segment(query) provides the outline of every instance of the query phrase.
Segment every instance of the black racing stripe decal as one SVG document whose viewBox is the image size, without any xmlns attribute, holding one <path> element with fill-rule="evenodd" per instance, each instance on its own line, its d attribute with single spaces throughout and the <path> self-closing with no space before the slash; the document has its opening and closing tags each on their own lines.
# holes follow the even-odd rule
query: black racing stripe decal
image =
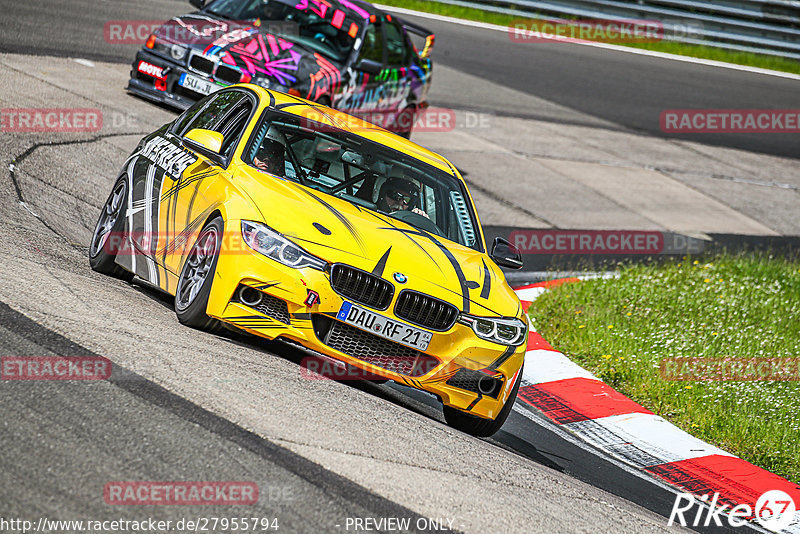
<svg viewBox="0 0 800 534">
<path fill-rule="evenodd" d="M 325 207 L 345 226 L 361 249 L 362 253 L 365 253 L 363 242 L 363 240 L 356 227 L 340 212 L 326 201 L 304 188 L 300 188 L 300 190 L 317 201 Z"/>
<path fill-rule="evenodd" d="M 163 201 L 167 199 L 167 197 L 176 195 L 177 192 L 196 182 L 220 173 L 217 169 L 212 169 L 212 170 L 199 174 L 193 176 L 187 180 L 180 179 L 174 183 L 172 187 L 166 191 L 161 196 L 161 200 Z"/>
<path fill-rule="evenodd" d="M 408 235 L 414 235 L 427 238 L 436 245 L 449 261 L 455 272 L 461 286 L 462 306 L 462 311 L 469 314 L 470 308 L 470 303 L 468 282 L 460 265 L 450 251 L 437 239 L 432 235 L 421 230 L 411 231 L 398 228 L 394 228 L 383 228 L 381 229 L 399 231 Z"/>
<path fill-rule="evenodd" d="M 474 300 L 470 299 L 470 302 L 474 305 L 492 314 L 497 316 L 501 316 L 502 314 Z M 433 282 L 431 283 L 436 286 L 444 290 L 452 293 L 461 297 L 461 293 L 453 290 L 449 288 Z"/>
<path fill-rule="evenodd" d="M 382 256 L 379 260 L 375 267 L 372 271 L 372 274 L 379 277 L 382 277 L 389 256 L 391 251 L 391 245 L 387 250 Z"/>
<path fill-rule="evenodd" d="M 252 287 L 256 289 L 263 290 L 271 288 L 279 285 L 279 282 L 275 282 L 272 281 L 261 284 L 259 284 L 252 286 Z"/>
<path fill-rule="evenodd" d="M 488 369 L 495 370 L 513 355 L 517 347 L 509 346 L 501 355 L 498 359 L 489 366 Z"/>
<path fill-rule="evenodd" d="M 481 292 L 480 297 L 484 299 L 488 299 L 491 289 L 491 274 L 484 260 L 482 260 L 484 272 L 484 276 L 483 287 Z"/>
<path fill-rule="evenodd" d="M 443 272 L 437 261 L 429 254 L 425 248 L 408 235 L 403 235 L 408 239 L 427 256 L 440 272 Z M 374 217 L 388 225 L 393 229 L 400 230 L 390 219 L 384 218 L 373 212 L 368 210 L 364 212 Z"/>
<path fill-rule="evenodd" d="M 292 236 L 291 239 L 294 241 L 298 241 L 312 244 L 323 247 L 340 252 L 350 254 L 354 256 L 361 257 L 365 257 L 354 253 L 353 252 L 328 245 L 313 240 L 305 239 L 296 236 Z"/>
<path fill-rule="evenodd" d="M 478 393 L 478 395 L 466 409 L 466 411 L 471 411 L 478 402 L 479 401 L 482 399 L 483 395 L 480 393 Z"/>
<path fill-rule="evenodd" d="M 178 244 L 182 244 L 193 245 L 193 242 L 189 242 L 188 238 L 197 230 L 211 212 L 213 208 L 208 208 L 192 221 L 187 223 L 186 228 L 174 237 L 173 241 L 164 245 L 167 250 L 163 254 L 170 254 L 175 252 Z"/>
</svg>

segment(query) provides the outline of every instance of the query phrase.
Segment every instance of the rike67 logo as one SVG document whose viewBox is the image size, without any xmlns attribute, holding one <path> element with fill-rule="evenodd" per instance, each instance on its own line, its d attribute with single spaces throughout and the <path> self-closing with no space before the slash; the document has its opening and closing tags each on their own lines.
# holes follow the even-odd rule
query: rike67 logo
<svg viewBox="0 0 800 534">
<path fill-rule="evenodd" d="M 766 529 L 773 532 L 781 532 L 795 522 L 797 509 L 793 498 L 785 492 L 780 490 L 770 490 L 760 496 L 753 507 L 749 504 L 720 504 L 720 494 L 716 492 L 709 501 L 709 494 L 698 498 L 688 493 L 677 494 L 667 525 L 679 524 L 683 526 L 697 527 L 722 526 L 726 522 L 732 527 L 740 527 L 745 525 L 753 519 Z"/>
</svg>

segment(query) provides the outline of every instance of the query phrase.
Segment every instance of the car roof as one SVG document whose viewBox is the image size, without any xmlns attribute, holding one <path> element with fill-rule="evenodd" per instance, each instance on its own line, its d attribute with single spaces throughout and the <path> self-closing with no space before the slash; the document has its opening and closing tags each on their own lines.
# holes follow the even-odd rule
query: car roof
<svg viewBox="0 0 800 534">
<path fill-rule="evenodd" d="M 275 106 L 280 111 L 307 118 L 362 137 L 374 142 L 397 150 L 422 162 L 433 166 L 463 181 L 452 164 L 442 156 L 376 125 L 338 110 L 298 97 L 277 91 L 269 90 L 253 84 L 237 84 L 255 92 L 268 107 L 272 97 Z"/>
</svg>

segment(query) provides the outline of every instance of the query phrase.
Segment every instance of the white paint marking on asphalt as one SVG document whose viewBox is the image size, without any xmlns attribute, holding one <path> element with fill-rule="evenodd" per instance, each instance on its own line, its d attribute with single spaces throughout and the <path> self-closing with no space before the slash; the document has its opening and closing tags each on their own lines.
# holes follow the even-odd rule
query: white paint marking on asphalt
<svg viewBox="0 0 800 534">
<path fill-rule="evenodd" d="M 91 61 L 87 59 L 79 58 L 74 58 L 73 61 L 79 64 L 89 67 L 95 67 L 95 64 Z"/>
<path fill-rule="evenodd" d="M 35 218 L 40 219 L 39 215 L 30 208 L 27 204 L 27 203 L 20 201 L 20 205 L 26 210 L 34 216 Z"/>
<path fill-rule="evenodd" d="M 597 42 L 585 41 L 581 42 L 570 42 L 561 44 L 574 44 L 640 55 L 690 63 L 706 66 L 723 68 L 795 80 L 800 80 L 800 75 L 796 74 L 754 67 L 667 53 L 634 48 Z M 509 27 L 439 15 L 379 4 L 373 4 L 380 9 L 394 12 L 399 14 L 415 16 L 472 27 L 508 33 Z M 555 36 L 542 33 L 546 35 Z"/>
</svg>

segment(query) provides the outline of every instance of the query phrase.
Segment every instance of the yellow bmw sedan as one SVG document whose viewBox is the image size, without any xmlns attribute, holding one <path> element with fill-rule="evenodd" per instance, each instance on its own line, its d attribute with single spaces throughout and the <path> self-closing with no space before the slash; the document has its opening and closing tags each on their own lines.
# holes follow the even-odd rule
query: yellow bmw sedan
<svg viewBox="0 0 800 534">
<path fill-rule="evenodd" d="M 499 429 L 509 414 L 519 387 L 528 328 L 520 303 L 499 267 L 520 268 L 521 254 L 508 242 L 497 238 L 489 251 L 469 192 L 457 169 L 441 156 L 385 130 L 319 104 L 249 84 L 231 86 L 206 97 L 170 123 L 144 138 L 122 167 L 96 225 L 88 254 L 93 270 L 129 280 L 135 275 L 174 296 L 178 321 L 191 327 L 215 330 L 224 325 L 270 339 L 291 340 L 325 357 L 378 377 L 432 393 L 441 400 L 448 424 L 473 435 L 489 436 Z"/>
</svg>

